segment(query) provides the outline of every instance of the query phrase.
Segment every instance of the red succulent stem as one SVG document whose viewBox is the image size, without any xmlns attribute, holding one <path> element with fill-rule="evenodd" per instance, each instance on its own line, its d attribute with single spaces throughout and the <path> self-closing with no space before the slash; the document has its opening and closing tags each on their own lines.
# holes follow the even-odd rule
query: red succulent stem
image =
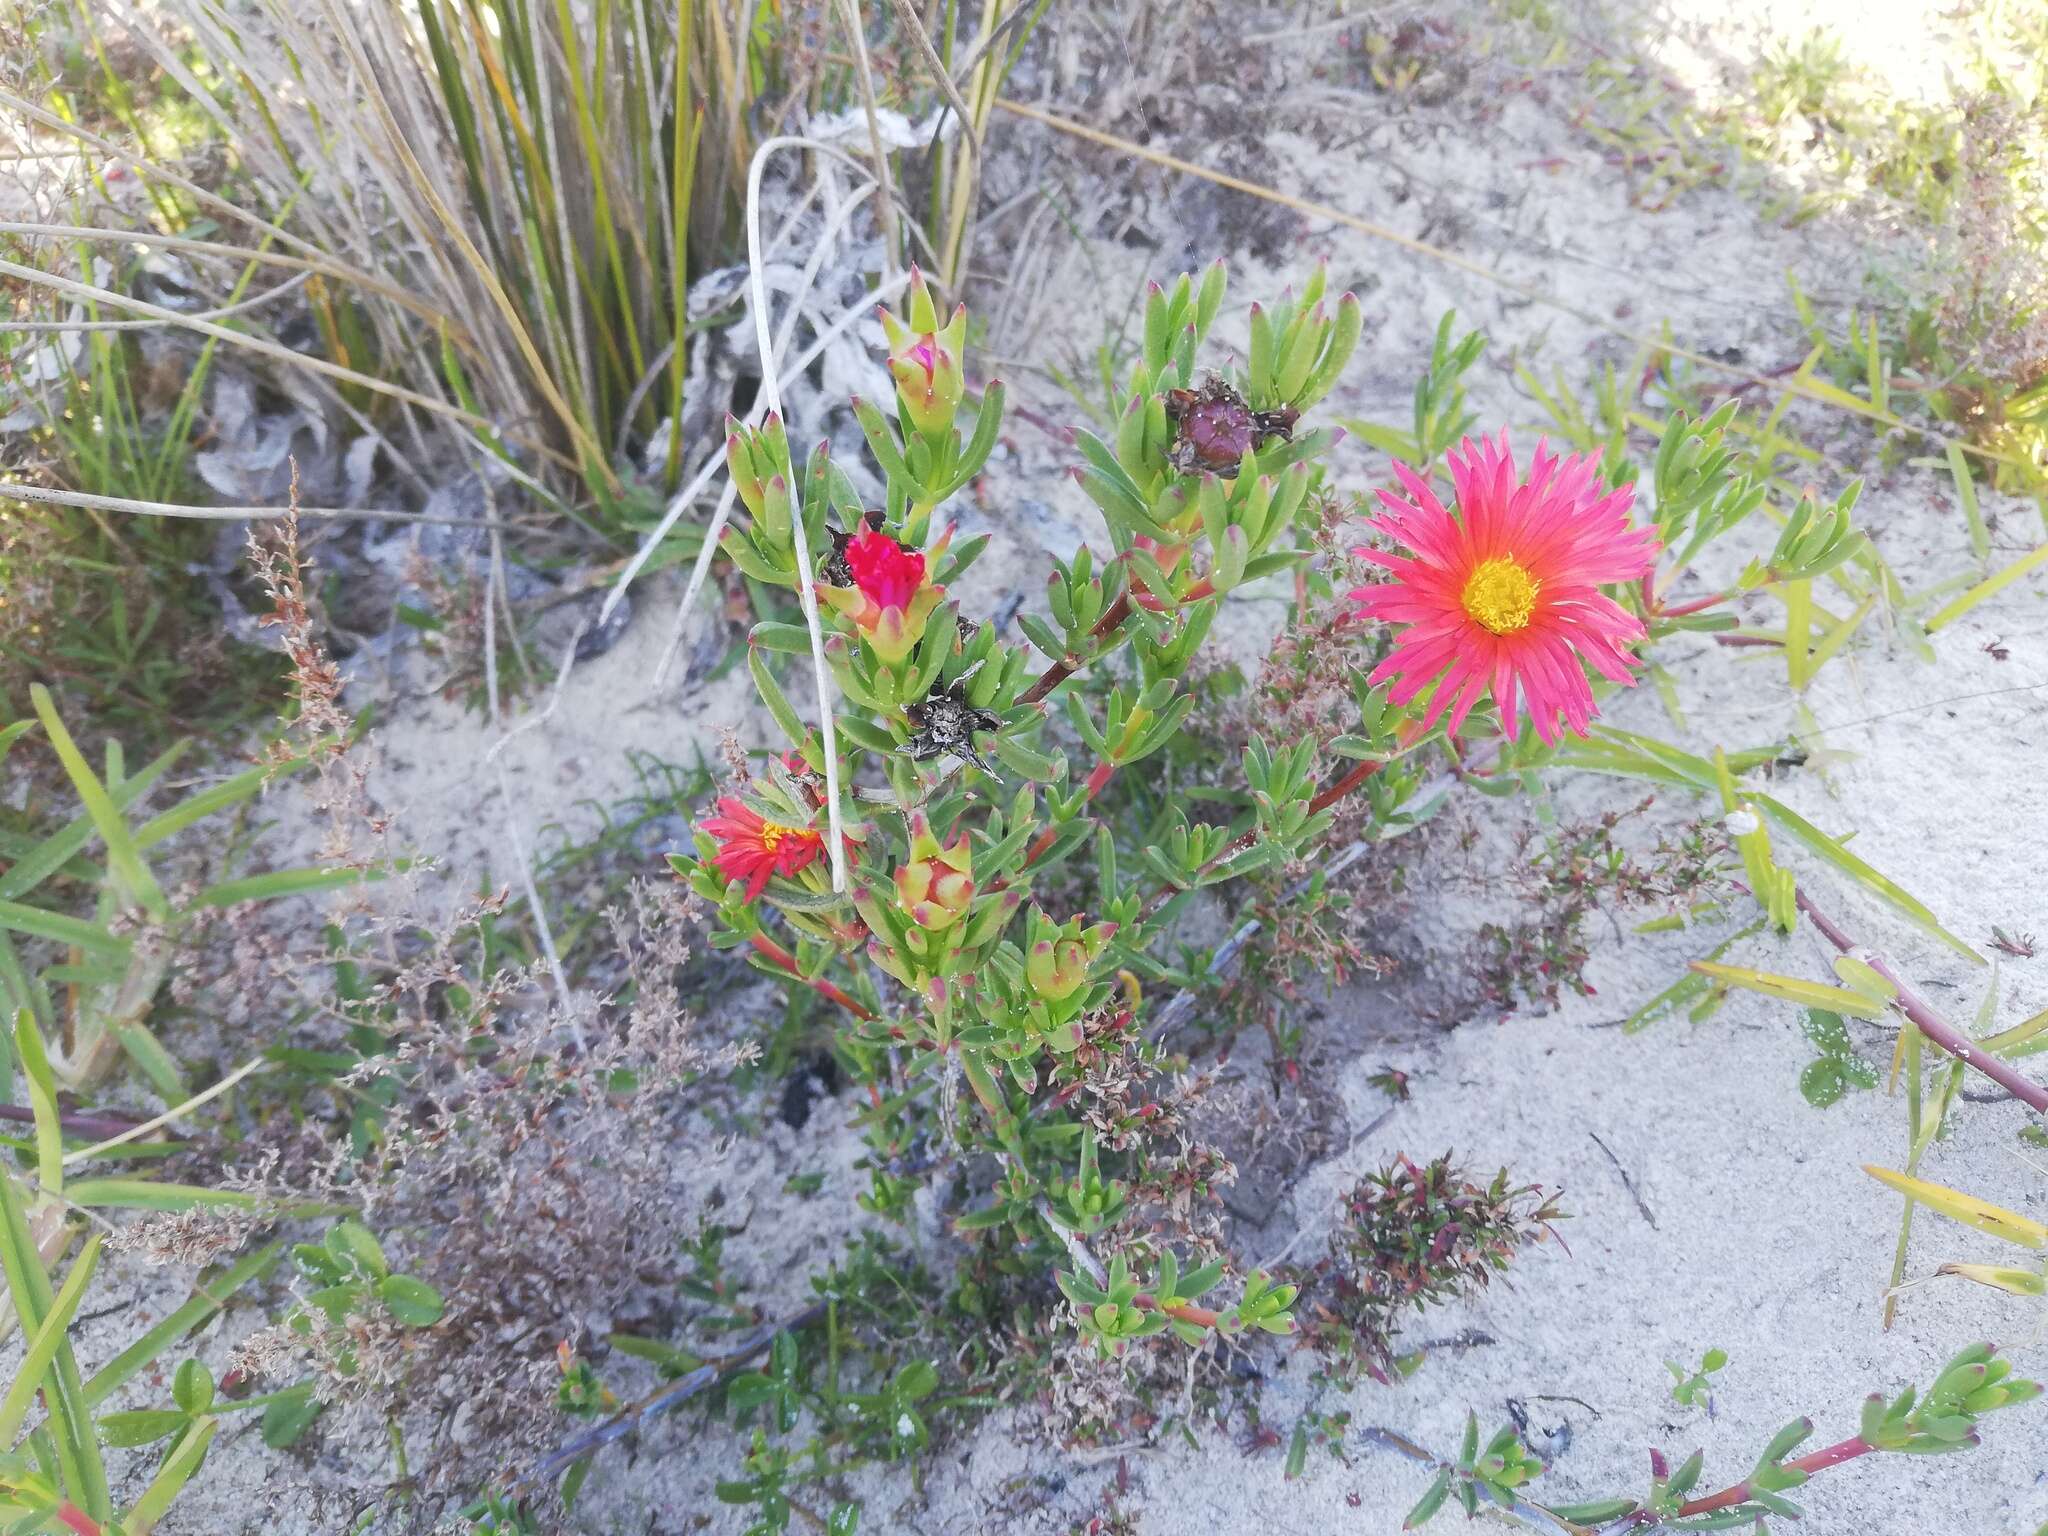
<svg viewBox="0 0 2048 1536">
<path fill-rule="evenodd" d="M 59 1520 L 80 1536 L 101 1536 L 101 1527 L 74 1504 L 60 1500 L 54 1512 Z"/>
<path fill-rule="evenodd" d="M 1847 1462 L 1877 1449 L 1859 1435 L 1783 1464 L 1786 1468 L 1811 1474 Z M 1677 1518 L 1686 1518 L 1738 1505 L 1752 1499 L 1754 1491 L 1746 1479 L 1720 1492 L 1686 1502 L 1677 1512 Z"/>
<path fill-rule="evenodd" d="M 877 1015 L 832 983 L 824 979 L 804 976 L 790 952 L 766 934 L 758 930 L 749 936 L 750 945 L 772 964 L 785 971 L 793 979 L 799 981 L 864 1021 L 873 1021 Z"/>
<path fill-rule="evenodd" d="M 100 1140 L 122 1135 L 134 1129 L 139 1122 L 132 1118 L 77 1112 L 59 1111 L 59 1126 L 65 1133 Z M 0 1121 L 29 1125 L 36 1123 L 36 1112 L 29 1107 L 0 1102 Z"/>
<path fill-rule="evenodd" d="M 1737 633 L 1714 634 L 1713 639 L 1717 645 L 1731 648 L 1754 647 L 1782 647 L 1784 642 L 1780 639 L 1768 636 Z"/>
<path fill-rule="evenodd" d="M 1082 666 L 1088 658 L 1069 654 L 1054 662 L 1016 701 L 1021 705 L 1034 704 L 1041 701 Z M 1088 632 L 1090 640 L 1101 640 L 1119 627 L 1130 615 L 1134 600 L 1132 595 L 1134 588 L 1127 586 Z M 1173 601 L 1175 606 L 1185 605 L 1213 595 L 1215 590 L 1211 578 L 1203 577 Z M 1168 604 L 1148 593 L 1144 593 L 1134 601 L 1151 612 L 1167 612 Z"/>
<path fill-rule="evenodd" d="M 1178 1301 L 1161 1304 L 1149 1293 L 1141 1293 L 1134 1298 L 1134 1304 L 1142 1309 L 1161 1312 L 1168 1317 L 1200 1327 L 1212 1329 L 1218 1326 L 1221 1320 L 1221 1314 L 1213 1310 Z"/>
<path fill-rule="evenodd" d="M 1070 655 L 1056 660 L 1016 701 L 1021 705 L 1034 704 L 1042 700 L 1083 665 L 1084 658 Z M 1089 633 L 1091 640 L 1098 640 L 1110 633 L 1127 619 L 1131 610 L 1130 596 L 1127 589 L 1105 611 Z"/>
<path fill-rule="evenodd" d="M 1704 611 L 1728 600 L 1731 594 L 1725 591 L 1675 606 L 1657 606 L 1652 616 L 1662 618 L 1677 618 Z"/>
<path fill-rule="evenodd" d="M 1984 1075 L 2039 1114 L 2048 1114 L 2048 1088 L 2036 1083 L 1956 1030 L 1934 1008 L 1900 977 L 1887 957 L 1858 945 L 1849 934 L 1817 908 L 1803 891 L 1796 898 L 1798 909 L 1805 914 L 1819 932 L 1840 951 L 1870 966 L 1896 988 L 1894 1004 L 1931 1044 Z"/>
<path fill-rule="evenodd" d="M 1092 803 L 1115 775 L 1118 765 L 1107 760 L 1098 763 L 1085 783 L 1085 803 Z M 1034 841 L 1027 851 L 1022 867 L 1028 868 L 1036 863 L 1054 844 L 1061 830 L 1061 826 L 1048 826 Z"/>
</svg>

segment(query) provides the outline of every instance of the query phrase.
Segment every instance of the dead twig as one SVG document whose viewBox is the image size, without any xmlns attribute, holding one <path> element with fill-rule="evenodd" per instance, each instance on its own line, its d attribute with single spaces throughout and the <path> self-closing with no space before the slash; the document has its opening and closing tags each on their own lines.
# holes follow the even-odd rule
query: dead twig
<svg viewBox="0 0 2048 1536">
<path fill-rule="evenodd" d="M 1640 1214 L 1653 1231 L 1659 1230 L 1657 1221 L 1639 1192 L 1631 1176 L 1618 1157 L 1596 1133 L 1589 1132 L 1590 1137 L 1612 1163 Z"/>
<path fill-rule="evenodd" d="M 547 1483 L 572 1464 L 694 1398 L 725 1377 L 747 1365 L 768 1348 L 779 1334 L 805 1328 L 825 1316 L 826 1303 L 818 1302 L 789 1318 L 758 1330 L 741 1347 L 706 1363 L 626 1408 L 592 1430 L 570 1439 L 510 1485 L 513 1491 L 531 1490 Z"/>
</svg>

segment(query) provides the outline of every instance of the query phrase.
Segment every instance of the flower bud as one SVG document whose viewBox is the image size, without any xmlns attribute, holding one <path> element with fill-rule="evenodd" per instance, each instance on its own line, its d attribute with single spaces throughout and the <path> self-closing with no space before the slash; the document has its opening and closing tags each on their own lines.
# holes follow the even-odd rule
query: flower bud
<svg viewBox="0 0 2048 1536">
<path fill-rule="evenodd" d="M 752 518 L 780 520 L 782 537 L 786 537 L 789 510 L 786 484 L 782 486 L 780 507 L 770 505 L 771 484 L 787 471 L 790 463 L 785 429 L 779 414 L 771 413 L 760 430 L 746 427 L 733 417 L 727 416 L 728 437 L 726 447 L 729 471 L 742 501 Z"/>
<path fill-rule="evenodd" d="M 1026 956 L 1026 979 L 1032 993 L 1046 1003 L 1064 1003 L 1087 986 L 1091 964 L 1101 955 L 1116 925 L 1098 924 L 1084 930 L 1078 916 L 1057 927 L 1034 907 L 1030 918 Z"/>
<path fill-rule="evenodd" d="M 853 587 L 822 587 L 819 594 L 835 609 L 848 617 L 884 665 L 900 666 L 923 636 L 927 621 L 943 595 L 943 589 L 928 582 L 928 561 L 924 553 L 906 548 L 881 531 L 865 529 L 846 542 L 844 562 L 854 579 Z"/>
<path fill-rule="evenodd" d="M 908 323 L 883 308 L 881 318 L 889 346 L 888 368 L 898 387 L 900 411 L 904 419 L 926 438 L 942 438 L 950 431 L 965 389 L 963 366 L 966 326 L 965 306 L 958 307 L 945 327 L 940 327 L 931 294 L 921 273 L 913 267 Z"/>
<path fill-rule="evenodd" d="M 972 874 L 972 857 L 968 837 L 964 831 L 949 845 L 941 845 L 920 812 L 911 823 L 913 832 L 908 861 L 894 873 L 898 903 L 917 926 L 935 933 L 948 929 L 968 913 L 976 890 Z"/>
</svg>

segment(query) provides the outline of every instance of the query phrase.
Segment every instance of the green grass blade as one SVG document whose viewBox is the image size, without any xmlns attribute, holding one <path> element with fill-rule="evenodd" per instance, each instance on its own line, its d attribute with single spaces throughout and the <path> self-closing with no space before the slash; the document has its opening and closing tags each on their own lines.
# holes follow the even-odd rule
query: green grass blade
<svg viewBox="0 0 2048 1536">
<path fill-rule="evenodd" d="M 154 1528 L 194 1475 L 219 1427 L 219 1419 L 209 1416 L 195 1419 L 164 1460 L 149 1486 L 120 1524 L 125 1536 L 141 1536 Z"/>
<path fill-rule="evenodd" d="M 287 896 L 322 892 L 387 877 L 391 870 L 383 867 L 357 868 L 309 867 L 229 880 L 204 889 L 194 899 L 194 905 L 201 907 L 222 907 L 250 901 L 272 900 Z"/>
<path fill-rule="evenodd" d="M 123 816 L 75 744 L 57 712 L 48 691 L 40 684 L 31 684 L 31 700 L 49 738 L 106 847 L 110 868 L 127 895 L 151 917 L 160 922 L 168 917 L 168 902 L 137 850 Z"/>
<path fill-rule="evenodd" d="M 1868 1019 L 1881 1018 L 1888 1010 L 1882 1005 L 1861 993 L 1844 988 L 1744 967 L 1729 966 L 1707 961 L 1693 961 L 1690 968 L 1717 981 L 1807 1007 Z"/>
<path fill-rule="evenodd" d="M 1968 526 L 1971 546 L 1979 561 L 1988 561 L 1990 553 L 1990 539 L 1981 511 L 1972 474 L 1961 446 L 1953 440 L 1947 444 L 1946 458 Z"/>
<path fill-rule="evenodd" d="M 1945 626 L 2039 567 L 2048 562 L 2048 544 L 2044 544 L 1980 582 L 1938 610 L 1926 620 L 1924 627 L 1930 634 Z"/>
<path fill-rule="evenodd" d="M 134 1178 L 75 1179 L 63 1192 L 68 1203 L 86 1208 L 119 1208 L 177 1212 L 205 1206 L 252 1208 L 261 1203 L 259 1197 L 244 1192 Z"/>
<path fill-rule="evenodd" d="M 305 761 L 300 759 L 280 770 L 263 767 L 252 768 L 200 793 L 193 795 L 178 805 L 142 824 L 133 834 L 137 849 L 149 849 L 205 818 L 257 795 L 275 771 L 293 771 Z"/>
<path fill-rule="evenodd" d="M 1677 981 L 1631 1013 L 1623 1023 L 1624 1033 L 1637 1033 L 1683 1008 L 1689 1008 L 1709 990 L 1711 983 L 1708 978 L 1689 969 Z M 1719 944 L 1703 958 L 1716 962 L 1735 944 L 1763 930 L 1767 921 L 1761 919 L 1750 924 Z"/>
<path fill-rule="evenodd" d="M 15 1379 L 4 1400 L 0 1400 L 0 1446 L 13 1444 L 39 1394 L 45 1390 L 45 1380 L 58 1349 L 65 1338 L 96 1266 L 103 1239 L 97 1232 L 87 1241 L 15 1370 Z"/>
<path fill-rule="evenodd" d="M 130 941 L 116 937 L 97 924 L 9 901 L 0 900 L 0 928 L 77 947 L 92 953 L 113 956 L 126 955 L 130 948 Z"/>
<path fill-rule="evenodd" d="M 1789 685 L 1795 693 L 1803 691 L 1809 676 L 1809 643 L 1813 610 L 1810 581 L 1799 579 L 1784 583 L 1781 595 L 1786 607 L 1786 623 L 1784 649 Z"/>
<path fill-rule="evenodd" d="M 1823 831 L 1769 795 L 1754 792 L 1748 798 L 1808 850 L 1890 905 L 1929 935 L 1978 964 L 1988 963 L 1973 947 L 1943 927 L 1930 909 Z"/>
<path fill-rule="evenodd" d="M 34 729 L 38 721 L 24 718 L 0 729 L 0 762 L 4 762 L 6 756 L 13 743 L 30 730 Z"/>
<path fill-rule="evenodd" d="M 85 1383 L 85 1403 L 95 1408 L 161 1355 L 169 1346 L 216 1315 L 238 1289 L 267 1273 L 283 1255 L 285 1243 L 279 1239 L 238 1261 L 234 1266 L 216 1276 L 201 1278 L 191 1298 L 132 1344 Z"/>
<path fill-rule="evenodd" d="M 0 879 L 0 899 L 15 900 L 27 895 L 56 871 L 64 867 L 92 839 L 95 824 L 89 815 L 81 815 L 47 838 L 33 851 L 22 856 Z M 183 753 L 188 743 L 180 742 L 151 762 L 141 772 L 124 780 L 119 790 L 110 795 L 116 808 L 123 810 L 160 778 Z"/>
<path fill-rule="evenodd" d="M 2045 1010 L 2006 1030 L 1981 1039 L 1978 1043 L 1984 1049 L 2000 1055 L 2032 1054 L 2022 1048 L 2048 1037 L 2048 1010 Z"/>
<path fill-rule="evenodd" d="M 57 1089 L 44 1044 L 31 1013 L 25 1009 L 17 1011 L 14 1035 L 17 1058 L 25 1076 L 33 1113 L 39 1187 L 47 1195 L 60 1196 L 63 1186 L 63 1144 Z"/>
<path fill-rule="evenodd" d="M 170 1104 L 181 1104 L 192 1096 L 175 1060 L 146 1025 L 135 1021 L 116 1026 L 114 1033 L 123 1049 L 160 1095 Z"/>
<path fill-rule="evenodd" d="M 32 978 L 23 966 L 6 927 L 0 924 L 0 998 L 9 1013 L 27 1007 L 41 1024 L 48 1025 L 54 1016 L 46 982 L 41 972 Z M 5 1031 L 0 1031 L 0 1067 L 0 1098 L 12 1103 L 14 1096 L 12 1046 Z"/>
<path fill-rule="evenodd" d="M 67 1492 L 91 1518 L 103 1524 L 112 1518 L 111 1499 L 88 1402 L 83 1396 L 77 1364 L 67 1334 L 60 1337 L 45 1384 L 56 1461 Z M 52 1312 L 55 1298 L 33 1238 L 14 1173 L 0 1167 L 0 1262 L 25 1331 L 33 1335 Z"/>
<path fill-rule="evenodd" d="M 1854 611 L 1825 634 L 1820 644 L 1814 647 L 1807 661 L 1805 672 L 1808 681 L 1839 652 L 1873 610 L 1878 600 L 1878 594 L 1874 592 L 1865 597 Z"/>
</svg>

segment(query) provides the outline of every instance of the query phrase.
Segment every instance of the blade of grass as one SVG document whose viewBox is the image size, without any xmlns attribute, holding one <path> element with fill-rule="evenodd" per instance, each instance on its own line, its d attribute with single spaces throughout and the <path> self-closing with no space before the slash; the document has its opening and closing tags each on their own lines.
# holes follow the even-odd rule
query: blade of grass
<svg viewBox="0 0 2048 1536">
<path fill-rule="evenodd" d="M 21 856 L 0 878 L 0 901 L 12 901 L 28 895 L 52 874 L 66 865 L 92 838 L 96 826 L 91 814 L 81 814 L 45 839 L 35 849 Z M 180 758 L 190 743 L 183 740 L 161 754 L 138 773 L 127 778 L 110 797 L 116 812 L 125 811 Z"/>
<path fill-rule="evenodd" d="M 2048 1038 L 2048 1010 L 2045 1010 L 2006 1030 L 1980 1039 L 1978 1043 L 1983 1049 L 2005 1056 L 2030 1053 L 2022 1048 Z"/>
<path fill-rule="evenodd" d="M 97 1264 L 103 1239 L 97 1232 L 87 1240 L 47 1313 L 28 1344 L 23 1357 L 15 1368 L 14 1382 L 0 1406 L 0 1445 L 13 1445 L 37 1397 L 42 1394 L 58 1349 L 64 1341 Z"/>
<path fill-rule="evenodd" d="M 254 1208 L 262 1203 L 259 1197 L 238 1191 L 133 1178 L 74 1179 L 64 1190 L 68 1203 L 83 1208 L 123 1208 L 175 1212 L 202 1207 Z"/>
<path fill-rule="evenodd" d="M 275 774 L 296 772 L 306 763 L 304 758 L 295 758 L 278 768 L 264 766 L 249 769 L 209 789 L 190 796 L 176 806 L 152 818 L 135 829 L 134 841 L 138 851 L 151 848 L 199 821 L 255 796 Z"/>
<path fill-rule="evenodd" d="M 24 1009 L 16 1014 L 14 1037 L 17 1058 L 25 1076 L 34 1120 L 39 1189 L 54 1198 L 63 1192 L 63 1138 L 56 1084 L 41 1036 L 30 1013 Z"/>
<path fill-rule="evenodd" d="M 1990 554 L 1990 539 L 1981 511 L 1973 478 L 1967 459 L 1957 444 L 1950 442 L 1946 447 L 1946 459 L 1968 527 L 1971 547 L 1980 562 L 1988 561 Z"/>
<path fill-rule="evenodd" d="M 1806 675 L 1809 680 L 1838 653 L 1876 606 L 1878 594 L 1874 592 L 1864 598 L 1855 610 L 1827 631 L 1820 644 L 1813 649 L 1806 663 Z"/>
<path fill-rule="evenodd" d="M 161 923 L 170 915 L 164 894 L 135 846 L 125 820 L 69 734 L 47 689 L 39 683 L 30 685 L 30 698 L 48 737 L 107 850 L 109 866 L 125 896 L 153 920 Z"/>
<path fill-rule="evenodd" d="M 117 957 L 129 954 L 130 941 L 115 936 L 97 924 L 9 901 L 0 900 L 0 928 L 73 946 L 91 953 Z"/>
<path fill-rule="evenodd" d="M 2028 574 L 2048 562 L 2048 543 L 2043 545 L 2008 565 L 1974 586 L 1939 609 L 1926 620 L 1924 627 L 1929 634 L 1937 631 Z"/>
<path fill-rule="evenodd" d="M 218 1082 L 147 1121 L 142 1122 L 115 1136 L 65 1155 L 64 1163 L 68 1167 L 145 1137 L 231 1090 L 244 1079 L 271 1064 L 265 1057 L 256 1057 L 246 1062 Z"/>
<path fill-rule="evenodd" d="M 1811 585 L 1809 580 L 1799 579 L 1783 583 L 1782 595 L 1786 609 L 1786 625 L 1784 647 L 1789 685 L 1795 693 L 1803 690 L 1809 677 L 1808 654 L 1812 612 Z"/>
<path fill-rule="evenodd" d="M 146 1025 L 131 1017 L 127 1021 L 113 1023 L 115 1039 L 157 1092 L 167 1103 L 178 1103 L 188 1098 L 190 1091 L 175 1060 Z"/>
<path fill-rule="evenodd" d="M 204 1416 L 193 1421 L 161 1464 L 149 1486 L 121 1522 L 122 1536 L 148 1536 L 192 1479 L 219 1427 L 219 1420 L 211 1416 Z"/>
<path fill-rule="evenodd" d="M 56 1462 L 66 1490 L 91 1518 L 103 1524 L 112 1518 L 111 1498 L 89 1405 L 84 1398 L 78 1366 L 67 1333 L 60 1336 L 44 1386 Z M 0 1263 L 26 1333 L 34 1334 L 51 1314 L 55 1300 L 43 1262 L 34 1241 L 13 1172 L 0 1167 Z"/>
<path fill-rule="evenodd" d="M 1864 1165 L 1864 1171 L 1888 1186 L 1916 1200 L 1946 1217 L 2025 1248 L 2038 1250 L 2048 1247 L 2048 1225 L 1953 1189 L 1872 1165 Z"/>
<path fill-rule="evenodd" d="M 1690 968 L 1717 981 L 1811 1008 L 1868 1019 L 1883 1018 L 1888 1011 L 1884 1006 L 1858 992 L 1794 977 L 1702 960 L 1691 962 Z"/>
<path fill-rule="evenodd" d="M 1770 795 L 1754 791 L 1747 798 L 1802 845 L 1902 914 L 1917 926 L 1959 954 L 1978 964 L 1988 963 L 1980 953 L 1941 925 L 1931 910 L 1841 844 Z"/>
<path fill-rule="evenodd" d="M 322 892 L 386 878 L 393 872 L 407 867 L 406 861 L 399 860 L 391 866 L 375 865 L 365 868 L 314 867 L 270 872 L 219 882 L 200 891 L 193 899 L 194 907 L 226 907 L 244 902 L 272 900 L 288 896 Z"/>
<path fill-rule="evenodd" d="M 93 1375 L 84 1385 L 84 1401 L 94 1409 L 157 1359 L 170 1346 L 214 1317 L 241 1288 L 266 1275 L 284 1255 L 287 1242 L 279 1238 L 241 1259 L 225 1271 L 200 1279 L 189 1299 Z"/>
</svg>

